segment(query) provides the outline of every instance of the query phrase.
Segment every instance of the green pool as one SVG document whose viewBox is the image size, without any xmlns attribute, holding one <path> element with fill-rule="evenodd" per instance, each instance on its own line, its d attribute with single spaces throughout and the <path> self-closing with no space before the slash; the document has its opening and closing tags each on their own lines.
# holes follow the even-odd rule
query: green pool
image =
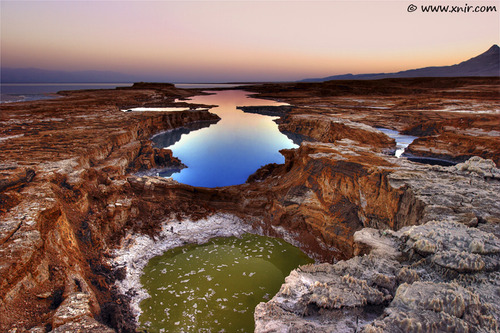
<svg viewBox="0 0 500 333">
<path fill-rule="evenodd" d="M 217 238 L 203 245 L 188 245 L 170 250 L 163 254 L 150 260 L 140 281 L 152 297 L 142 301 L 140 306 L 143 312 L 140 318 L 140 329 L 154 332 L 254 332 L 253 314 L 255 306 L 260 302 L 269 300 L 278 291 L 286 276 L 297 266 L 314 262 L 297 248 L 282 240 L 250 234 L 246 234 L 241 237 Z"/>
</svg>

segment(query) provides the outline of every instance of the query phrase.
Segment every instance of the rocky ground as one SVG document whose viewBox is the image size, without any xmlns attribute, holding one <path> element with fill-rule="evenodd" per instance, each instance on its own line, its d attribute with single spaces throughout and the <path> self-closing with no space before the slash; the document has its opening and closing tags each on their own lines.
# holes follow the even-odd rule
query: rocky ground
<svg viewBox="0 0 500 333">
<path fill-rule="evenodd" d="M 256 332 L 495 332 L 499 331 L 500 307 L 500 207 L 498 200 L 500 189 L 500 171 L 493 162 L 475 158 L 453 167 L 414 166 L 406 161 L 398 161 L 398 170 L 390 174 L 389 181 L 394 188 L 408 187 L 423 209 L 415 222 L 422 225 L 406 226 L 398 230 L 381 228 L 364 228 L 354 233 L 354 258 L 332 264 L 328 263 L 304 266 L 292 272 L 279 292 L 270 302 L 258 304 L 255 312 Z"/>
<path fill-rule="evenodd" d="M 263 97 L 288 102 L 292 107 L 248 112 L 278 112 L 280 130 L 303 141 L 299 149 L 282 151 L 286 164 L 263 166 L 242 185 L 212 189 L 191 187 L 163 178 L 133 175 L 138 171 L 183 165 L 168 151 L 153 148 L 149 139 L 153 134 L 194 123 L 217 121 L 217 117 L 205 111 L 135 113 L 121 111 L 135 106 L 154 105 L 168 106 L 199 91 L 180 90 L 171 85 L 137 84 L 132 88 L 115 90 L 64 92 L 62 98 L 42 101 L 2 104 L 0 135 L 0 293 L 0 331 L 63 332 L 67 331 L 126 332 L 135 330 L 129 296 L 120 293 L 120 282 L 130 271 L 125 264 L 113 266 L 113 258 L 131 235 L 146 235 L 152 239 L 163 238 L 165 221 L 192 221 L 202 225 L 218 214 L 228 214 L 257 232 L 281 237 L 301 248 L 322 263 L 302 267 L 291 273 L 277 296 L 255 308 L 256 332 L 341 331 L 349 332 L 466 331 L 498 331 L 500 312 L 499 238 L 500 234 L 500 147 L 500 82 L 498 78 L 468 78 L 460 79 L 412 79 L 276 84 L 246 87 Z M 395 142 L 374 128 L 389 128 L 420 137 L 409 148 L 410 154 L 462 163 L 449 167 L 424 165 L 390 156 Z"/>
</svg>

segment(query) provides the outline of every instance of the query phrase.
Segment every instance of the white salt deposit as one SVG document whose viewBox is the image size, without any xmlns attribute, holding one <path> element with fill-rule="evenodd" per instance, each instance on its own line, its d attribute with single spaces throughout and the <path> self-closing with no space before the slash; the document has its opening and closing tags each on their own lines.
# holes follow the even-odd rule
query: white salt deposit
<svg viewBox="0 0 500 333">
<path fill-rule="evenodd" d="M 17 135 L 13 135 L 4 137 L 0 137 L 0 142 L 10 140 L 8 139 L 12 139 L 22 137 L 25 135 L 23 134 L 19 134 Z"/>
</svg>

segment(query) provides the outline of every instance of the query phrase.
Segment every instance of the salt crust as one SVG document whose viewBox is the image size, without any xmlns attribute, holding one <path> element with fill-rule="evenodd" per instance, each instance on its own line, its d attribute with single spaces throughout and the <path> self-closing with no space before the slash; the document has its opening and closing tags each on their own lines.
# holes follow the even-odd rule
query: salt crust
<svg viewBox="0 0 500 333">
<path fill-rule="evenodd" d="M 246 233 L 256 233 L 251 226 L 236 216 L 228 214 L 215 214 L 203 219 L 196 221 L 192 221 L 188 219 L 180 221 L 175 219 L 168 219 L 163 222 L 161 232 L 153 238 L 147 235 L 141 234 L 127 235 L 123 240 L 120 248 L 114 251 L 111 263 L 115 268 L 126 267 L 126 275 L 124 279 L 115 283 L 122 294 L 131 296 L 131 300 L 130 307 L 137 321 L 142 312 L 140 308 L 141 300 L 151 297 L 143 287 L 140 281 L 144 268 L 152 258 L 162 254 L 170 249 L 188 244 L 203 244 L 216 237 L 229 237 L 234 236 L 238 237 Z"/>
</svg>

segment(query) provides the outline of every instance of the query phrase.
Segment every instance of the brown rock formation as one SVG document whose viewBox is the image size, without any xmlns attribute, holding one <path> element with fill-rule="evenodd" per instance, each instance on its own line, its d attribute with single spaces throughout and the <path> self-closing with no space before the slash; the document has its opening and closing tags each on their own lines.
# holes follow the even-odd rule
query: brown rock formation
<svg viewBox="0 0 500 333">
<path fill-rule="evenodd" d="M 138 215 L 145 221 L 159 221 L 168 214 L 168 209 L 154 211 L 151 207 L 159 206 L 163 201 L 175 202 L 176 207 L 189 206 L 190 213 L 197 213 L 201 216 L 208 211 L 222 211 L 248 217 L 254 217 L 260 227 L 272 235 L 289 237 L 293 242 L 299 244 L 309 253 L 330 261 L 334 258 L 347 258 L 352 256 L 352 234 L 364 226 L 399 228 L 402 222 L 397 213 L 400 207 L 411 210 L 400 202 L 406 200 L 405 192 L 389 187 L 387 176 L 391 165 L 383 159 L 365 151 L 354 153 L 347 147 L 318 143 L 304 143 L 299 150 L 282 151 L 286 157 L 286 164 L 274 167 L 270 171 L 267 166 L 259 172 L 267 174 L 264 180 L 231 187 L 211 189 L 193 187 L 155 178 L 129 178 L 132 189 L 140 200 L 131 205 L 137 205 Z M 374 165 L 382 165 L 380 169 Z"/>
<path fill-rule="evenodd" d="M 166 104 L 175 97 L 189 96 L 187 92 L 169 86 L 158 89 L 65 92 L 66 98 L 20 104 L 2 104 L 1 176 L 0 212 L 0 252 L 2 259 L 0 270 L 0 310 L 10 315 L 0 317 L 0 331 L 15 325 L 20 328 L 41 324 L 54 328 L 63 323 L 51 318 L 61 301 L 76 293 L 85 293 L 90 310 L 84 314 L 116 324 L 115 328 L 127 330 L 127 319 L 121 317 L 120 308 L 110 310 L 119 296 L 112 296 L 110 268 L 102 263 L 103 252 L 118 236 L 130 214 L 123 215 L 130 199 L 117 197 L 126 190 L 127 181 L 120 179 L 126 172 L 180 162 L 168 152 L 152 148 L 149 137 L 154 133 L 199 121 L 217 121 L 218 117 L 207 112 L 142 113 L 123 113 L 118 105 L 142 105 L 142 101 L 161 100 Z M 47 297 L 35 297 L 42 294 Z"/>
<path fill-rule="evenodd" d="M 421 201 L 423 209 L 419 221 L 431 220 L 423 225 L 403 228 L 398 231 L 365 228 L 353 234 L 355 254 L 360 256 L 333 264 L 307 265 L 292 272 L 279 292 L 270 302 L 258 304 L 255 312 L 256 332 L 306 331 L 331 332 L 351 332 L 456 331 L 495 331 L 499 329 L 500 311 L 498 293 L 494 292 L 499 284 L 498 271 L 500 267 L 500 240 L 497 236 L 500 205 L 489 201 L 500 193 L 500 170 L 484 160 L 478 158 L 455 167 L 423 167 L 407 170 L 406 162 L 389 177 L 391 185 L 395 187 L 402 183 L 411 188 L 417 201 Z M 474 212 L 485 214 L 480 223 Z M 464 183 L 470 183 L 469 187 L 464 188 Z"/>
<path fill-rule="evenodd" d="M 379 131 L 375 130 L 370 126 L 360 123 L 352 122 L 348 120 L 327 115 L 291 115 L 278 125 L 280 130 L 299 134 L 317 141 L 331 143 L 345 139 L 356 141 L 359 145 L 366 145 L 377 149 L 384 148 L 388 150 L 395 147 L 395 141 Z"/>
<path fill-rule="evenodd" d="M 110 331 L 103 324 L 124 332 L 133 330 L 133 321 L 127 307 L 127 296 L 118 294 L 112 284 L 121 272 L 112 270 L 104 259 L 128 232 L 141 232 L 155 236 L 166 216 L 199 218 L 219 211 L 238 215 L 265 233 L 285 238 L 328 264 L 307 267 L 293 274 L 317 281 L 305 286 L 290 277 L 276 298 L 256 311 L 257 326 L 265 330 L 299 328 L 319 330 L 335 320 L 338 329 L 366 326 L 366 330 L 385 330 L 389 327 L 431 327 L 443 319 L 460 328 L 495 329 L 498 321 L 497 296 L 489 291 L 498 281 L 497 237 L 499 233 L 498 172 L 493 162 L 477 158 L 451 168 L 423 166 L 384 155 L 395 143 L 371 127 L 381 126 L 424 136 L 412 146 L 412 154 L 460 161 L 474 153 L 498 162 L 498 120 L 494 114 L 453 112 L 450 107 L 492 112 L 498 107 L 498 78 L 460 78 L 365 81 L 340 81 L 317 84 L 282 84 L 247 87 L 269 98 L 284 100 L 293 106 L 281 110 L 280 129 L 300 134 L 315 142 L 304 142 L 298 150 L 284 150 L 286 164 L 264 166 L 249 178 L 248 183 L 225 188 L 196 188 L 162 178 L 132 176 L 135 171 L 182 165 L 169 151 L 154 149 L 149 140 L 152 134 L 200 121 L 217 121 L 216 116 L 203 111 L 133 113 L 119 110 L 136 106 L 153 105 L 174 106 L 174 99 L 201 92 L 180 90 L 171 85 L 140 84 L 128 89 L 64 92 L 61 99 L 2 105 L 0 133 L 0 312 L 9 314 L 0 318 L 0 331 L 12 328 L 62 331 L 84 329 L 100 332 Z M 448 300 L 464 305 L 464 313 L 438 306 Z M 460 234 L 454 247 L 439 236 L 447 231 Z M 429 302 L 416 299 L 413 294 L 421 288 Z M 306 324 L 300 315 L 319 316 Z M 364 227 L 402 231 L 381 233 Z M 478 139 L 470 145 L 463 143 L 464 136 Z M 333 264 L 336 259 L 346 259 L 359 254 L 369 254 Z M 435 312 L 423 319 L 422 310 Z M 422 227 L 405 228 L 429 222 Z M 483 314 L 491 310 L 491 318 Z"/>
</svg>

